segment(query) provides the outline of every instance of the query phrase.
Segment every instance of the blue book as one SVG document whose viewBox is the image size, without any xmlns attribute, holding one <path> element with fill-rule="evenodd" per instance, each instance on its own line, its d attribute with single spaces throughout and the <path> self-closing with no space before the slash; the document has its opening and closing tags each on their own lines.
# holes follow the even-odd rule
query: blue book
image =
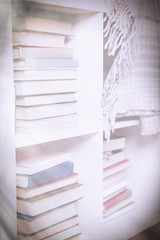
<svg viewBox="0 0 160 240">
<path fill-rule="evenodd" d="M 63 163 L 62 163 L 50 168 L 37 173 L 31 175 L 27 175 L 17 174 L 16 179 L 18 188 L 19 187 L 26 188 L 30 188 L 35 187 L 39 185 L 44 184 L 48 182 L 62 178 L 72 174 L 74 169 L 74 165 L 73 162 L 67 161 Z"/>
</svg>

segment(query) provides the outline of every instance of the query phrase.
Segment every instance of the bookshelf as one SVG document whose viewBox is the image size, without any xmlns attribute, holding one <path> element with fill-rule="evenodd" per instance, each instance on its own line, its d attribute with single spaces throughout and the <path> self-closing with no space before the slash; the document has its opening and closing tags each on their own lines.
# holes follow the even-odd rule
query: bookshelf
<svg viewBox="0 0 160 240">
<path fill-rule="evenodd" d="M 69 130 L 45 133 L 26 137 L 22 134 L 15 134 L 15 90 L 13 86 L 12 42 L 11 11 L 11 0 L 6 0 L 5 3 L 1 3 L 0 11 L 2 14 L 5 26 L 7 21 L 7 28 L 3 31 L 3 35 L 0 39 L 2 50 L 7 43 L 4 57 L 1 61 L 1 80 L 2 92 L 0 104 L 2 110 L 1 139 L 1 159 L 5 159 L 2 163 L 2 178 L 1 185 L 3 190 L 0 202 L 2 219 L 4 227 L 0 229 L 0 239 L 16 239 L 16 178 L 15 169 L 16 149 L 41 144 L 46 144 L 56 150 L 72 151 L 75 167 L 75 169 L 79 174 L 80 181 L 83 185 L 83 198 L 78 205 L 80 223 L 83 239 L 90 240 L 95 240 L 99 239 L 106 240 L 125 240 L 155 223 L 159 220 L 159 206 L 158 199 L 160 178 L 158 174 L 159 162 L 157 157 L 159 153 L 157 149 L 159 140 L 156 136 L 144 138 L 139 135 L 139 120 L 135 119 L 116 122 L 116 133 L 126 136 L 127 140 L 126 149 L 128 156 L 132 158 L 132 168 L 130 171 L 130 177 L 132 181 L 137 205 L 136 209 L 119 217 L 105 224 L 103 222 L 103 211 L 102 194 L 103 184 L 102 180 L 103 158 L 103 132 L 102 121 L 101 94 L 103 83 L 103 13 L 106 9 L 106 1 L 86 1 L 76 1 L 38 0 L 26 1 L 32 5 L 41 9 L 41 13 L 48 11 L 54 13 L 57 18 L 62 17 L 63 20 L 74 22 L 73 35 L 68 42 L 68 46 L 74 47 L 74 57 L 78 59 L 79 63 L 78 74 L 78 82 L 79 86 L 78 97 L 79 126 Z M 146 186 L 157 186 L 151 195 Z M 139 184 L 142 171 L 144 171 L 143 183 Z M 145 205 L 146 199 L 150 196 L 149 203 Z M 135 174 L 139 168 L 138 179 Z M 143 168 L 147 162 L 147 169 Z M 12 201 L 7 202 L 10 198 Z"/>
</svg>

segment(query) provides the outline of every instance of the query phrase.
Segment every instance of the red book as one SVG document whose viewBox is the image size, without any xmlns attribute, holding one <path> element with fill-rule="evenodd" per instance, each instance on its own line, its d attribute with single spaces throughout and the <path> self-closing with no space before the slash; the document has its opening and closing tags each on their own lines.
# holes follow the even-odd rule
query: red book
<svg viewBox="0 0 160 240">
<path fill-rule="evenodd" d="M 104 209 L 105 210 L 107 210 L 111 208 L 120 202 L 121 202 L 132 195 L 132 191 L 129 189 L 125 188 L 124 190 L 108 200 L 103 203 Z"/>
</svg>

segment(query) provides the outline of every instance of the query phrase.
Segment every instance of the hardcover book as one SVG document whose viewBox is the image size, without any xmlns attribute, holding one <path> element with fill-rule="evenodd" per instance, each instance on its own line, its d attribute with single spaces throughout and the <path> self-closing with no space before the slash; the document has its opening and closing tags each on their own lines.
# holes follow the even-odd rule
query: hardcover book
<svg viewBox="0 0 160 240">
<path fill-rule="evenodd" d="M 36 146 L 32 146 L 32 148 L 20 148 L 16 150 L 16 174 L 22 174 L 31 175 L 50 168 L 67 161 L 71 161 L 72 159 L 72 154 L 68 152 L 56 152 L 49 147 L 45 146 L 38 146 L 34 145 Z"/>
<path fill-rule="evenodd" d="M 71 80 L 72 79 L 76 79 L 76 68 L 66 67 L 55 67 L 45 68 L 41 66 L 39 68 L 28 68 L 14 69 L 14 80 L 21 81 L 42 80 L 50 80 L 67 79 Z M 54 66 L 55 65 L 51 63 L 51 65 L 52 65 Z M 58 60 L 56 62 L 60 63 Z M 40 58 L 39 60 L 41 60 Z"/>
<path fill-rule="evenodd" d="M 26 216 L 22 214 L 18 213 L 17 216 L 17 224 L 18 232 L 24 233 L 29 235 L 30 234 L 39 233 L 37 232 L 42 231 L 50 227 L 74 217 L 77 217 L 77 211 L 75 205 L 76 202 L 72 202 L 72 203 L 67 204 L 43 213 L 38 215 L 34 217 Z"/>
<path fill-rule="evenodd" d="M 28 188 L 17 187 L 17 197 L 21 198 L 26 199 L 38 196 L 45 193 L 62 188 L 78 182 L 78 178 L 77 173 L 72 173 L 72 174 L 65 177 L 60 178 L 37 186 L 36 187 Z"/>
<path fill-rule="evenodd" d="M 77 84 L 77 80 L 72 80 L 66 79 L 68 80 L 54 80 L 36 81 L 15 81 L 14 84 L 16 88 L 16 95 L 19 96 L 26 96 L 39 95 L 48 94 L 65 93 L 76 92 L 78 88 Z"/>
<path fill-rule="evenodd" d="M 65 41 L 65 37 L 64 35 L 52 34 L 43 32 L 27 31 L 14 31 L 12 37 L 13 35 L 13 46 L 23 46 L 40 47 L 63 47 L 65 46 L 64 41 Z"/>
<path fill-rule="evenodd" d="M 73 172 L 73 166 L 74 168 L 73 162 L 71 162 L 67 161 L 67 162 L 62 163 L 55 166 L 39 172 L 31 175 L 16 175 L 16 184 L 18 187 L 29 188 L 35 187 L 40 185 L 43 184 L 47 183 L 51 181 L 56 180 L 60 178 L 65 177 L 72 174 Z"/>
<path fill-rule="evenodd" d="M 65 47 L 54 47 L 50 48 L 46 47 L 27 47 L 21 46 L 19 47 L 14 47 L 13 50 L 13 58 L 16 59 L 72 59 L 73 57 L 73 49 Z M 14 65 L 15 66 L 16 64 L 16 60 Z"/>
<path fill-rule="evenodd" d="M 60 189 L 44 194 L 41 195 L 30 199 L 17 199 L 17 212 L 22 214 L 31 216 L 35 216 L 42 213 L 61 206 L 77 200 L 81 198 L 81 193 L 80 188 L 81 184 L 75 183 L 77 184 L 72 184 L 72 186 L 69 186 L 65 187 L 65 190 Z"/>
</svg>

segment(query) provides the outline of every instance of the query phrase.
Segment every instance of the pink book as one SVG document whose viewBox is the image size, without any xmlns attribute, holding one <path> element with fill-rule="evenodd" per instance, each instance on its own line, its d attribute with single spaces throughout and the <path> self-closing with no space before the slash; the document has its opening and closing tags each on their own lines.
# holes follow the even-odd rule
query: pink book
<svg viewBox="0 0 160 240">
<path fill-rule="evenodd" d="M 125 188 L 125 189 L 113 197 L 103 203 L 104 209 L 105 210 L 107 210 L 111 208 L 120 202 L 121 202 L 132 195 L 132 191 L 129 189 Z"/>
</svg>

